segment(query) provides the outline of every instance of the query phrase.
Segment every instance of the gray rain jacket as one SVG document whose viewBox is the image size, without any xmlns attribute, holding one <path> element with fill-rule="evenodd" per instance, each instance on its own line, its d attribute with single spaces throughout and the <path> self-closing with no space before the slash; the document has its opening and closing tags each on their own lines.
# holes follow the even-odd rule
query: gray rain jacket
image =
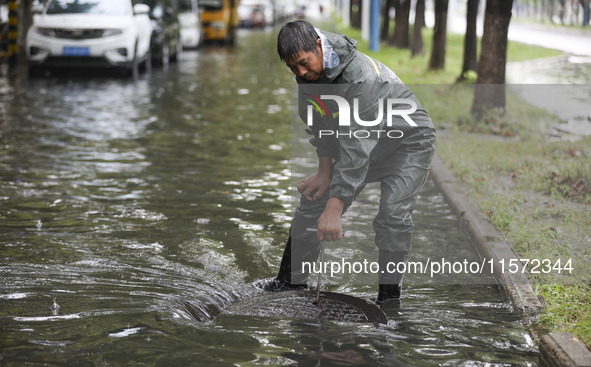
<svg viewBox="0 0 591 367">
<path fill-rule="evenodd" d="M 299 115 L 305 123 L 309 118 L 309 104 L 315 101 L 314 122 L 306 131 L 315 137 L 309 140 L 316 148 L 318 157 L 329 156 L 333 158 L 333 174 L 329 189 L 329 196 L 341 199 L 347 206 L 351 204 L 358 189 L 366 182 L 378 180 L 384 173 L 375 173 L 377 167 L 382 171 L 390 167 L 402 168 L 406 164 L 413 164 L 413 152 L 434 149 L 435 131 L 431 119 L 410 90 L 396 75 L 393 71 L 378 61 L 356 50 L 356 41 L 347 37 L 328 32 L 317 30 L 322 42 L 324 69 L 322 77 L 318 81 L 309 82 L 297 76 L 299 92 Z M 354 117 L 356 111 L 351 111 L 349 126 L 340 126 L 339 120 L 342 111 L 334 101 L 320 95 L 343 95 L 353 110 L 355 98 L 358 103 L 358 117 L 363 121 L 375 121 L 377 125 L 369 127 L 358 124 Z M 415 101 L 417 108 L 415 112 L 408 115 L 416 126 L 412 126 L 400 115 L 391 115 L 391 123 L 388 127 L 388 108 L 384 103 L 389 99 L 403 99 Z M 391 106 L 397 110 L 407 110 L 411 107 L 406 103 L 396 103 Z M 378 122 L 381 103 L 383 118 Z M 424 159 L 424 154 L 416 154 L 417 159 Z M 385 132 L 395 130 L 390 136 Z M 400 155 L 404 155 L 404 159 L 396 159 Z M 333 135 L 328 135 L 327 131 L 332 131 Z M 419 164 L 430 162 L 415 162 Z"/>
</svg>

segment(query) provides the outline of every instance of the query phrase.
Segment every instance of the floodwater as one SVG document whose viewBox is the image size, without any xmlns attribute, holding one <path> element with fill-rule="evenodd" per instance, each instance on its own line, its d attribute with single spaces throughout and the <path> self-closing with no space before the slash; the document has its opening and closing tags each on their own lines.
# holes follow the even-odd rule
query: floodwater
<svg viewBox="0 0 591 367">
<path fill-rule="evenodd" d="M 0 366 L 33 365 L 111 366 L 128 365 L 167 366 L 343 365 L 478 366 L 535 366 L 540 359 L 525 316 L 513 311 L 509 300 L 491 279 L 468 277 L 443 283 L 442 277 L 408 275 L 401 308 L 389 312 L 390 322 L 380 326 L 271 317 L 249 317 L 224 314 L 225 307 L 261 293 L 254 282 L 275 275 L 292 212 L 293 180 L 313 170 L 312 154 L 304 154 L 306 139 L 291 136 L 290 119 L 292 76 L 275 54 L 275 28 L 262 31 L 240 31 L 236 47 L 207 46 L 198 51 L 185 53 L 183 61 L 130 80 L 111 76 L 63 75 L 26 80 L 3 86 L 0 106 Z M 439 258 L 480 259 L 433 184 L 429 182 L 420 194 L 414 216 L 416 226 L 413 259 Z M 327 247 L 327 258 L 362 258 L 373 253 L 371 221 L 379 188 L 371 185 L 344 217 L 345 240 Z M 371 300 L 378 286 L 349 274 L 325 277 L 324 289 Z"/>
</svg>

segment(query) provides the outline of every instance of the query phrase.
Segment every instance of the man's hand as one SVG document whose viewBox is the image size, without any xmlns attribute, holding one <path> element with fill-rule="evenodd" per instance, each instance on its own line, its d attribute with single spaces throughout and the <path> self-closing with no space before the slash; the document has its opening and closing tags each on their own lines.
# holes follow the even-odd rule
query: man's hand
<svg viewBox="0 0 591 367">
<path fill-rule="evenodd" d="M 298 182 L 297 185 L 298 192 L 299 192 L 308 200 L 314 200 L 322 196 L 329 186 L 330 182 L 330 175 L 322 172 L 318 172 L 313 174 Z"/>
<path fill-rule="evenodd" d="M 330 184 L 331 168 L 331 164 L 332 158 L 328 156 L 319 157 L 318 165 L 318 169 L 316 173 L 309 176 L 297 183 L 297 190 L 308 200 L 314 200 L 322 196 L 328 188 Z"/>
<path fill-rule="evenodd" d="M 342 239 L 342 229 L 341 218 L 344 206 L 344 204 L 339 198 L 330 198 L 327 203 L 324 211 L 318 220 L 317 237 L 319 240 L 334 241 Z"/>
</svg>

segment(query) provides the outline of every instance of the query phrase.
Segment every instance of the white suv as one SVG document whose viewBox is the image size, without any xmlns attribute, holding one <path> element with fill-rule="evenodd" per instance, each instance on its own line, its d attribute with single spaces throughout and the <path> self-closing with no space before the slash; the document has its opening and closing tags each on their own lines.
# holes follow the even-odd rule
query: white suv
<svg viewBox="0 0 591 367">
<path fill-rule="evenodd" d="M 132 0 L 49 0 L 41 13 L 34 16 L 33 23 L 27 34 L 27 58 L 31 67 L 114 67 L 127 69 L 132 75 L 137 75 L 140 63 L 149 68 L 150 58 L 150 42 L 152 27 L 148 14 L 149 6 L 142 4 L 132 5 Z"/>
</svg>

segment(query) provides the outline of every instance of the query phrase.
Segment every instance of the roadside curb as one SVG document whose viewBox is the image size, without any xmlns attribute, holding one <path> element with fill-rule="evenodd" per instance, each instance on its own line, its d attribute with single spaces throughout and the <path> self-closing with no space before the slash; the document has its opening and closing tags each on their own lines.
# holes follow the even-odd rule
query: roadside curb
<svg viewBox="0 0 591 367">
<path fill-rule="evenodd" d="M 499 265 L 502 260 L 506 265 L 513 259 L 519 258 L 505 241 L 502 234 L 488 220 L 466 194 L 465 190 L 445 165 L 437 153 L 436 153 L 431 165 L 431 177 L 443 194 L 450 207 L 459 220 L 460 224 L 468 233 L 481 257 L 492 261 L 494 273 L 498 281 L 503 287 L 517 310 L 524 312 L 537 312 L 541 310 L 542 306 L 534 292 L 527 276 L 521 272 L 521 268 L 515 273 L 507 271 L 503 272 Z"/>
<path fill-rule="evenodd" d="M 480 211 L 467 195 L 466 191 L 445 165 L 436 152 L 431 165 L 431 177 L 443 194 L 452 211 L 458 219 L 462 227 L 467 231 L 477 250 L 482 258 L 492 259 L 497 280 L 505 290 L 516 310 L 524 312 L 533 313 L 541 311 L 543 307 L 535 294 L 527 276 L 519 269 L 517 273 L 507 272 L 502 273 L 498 266 L 500 261 L 504 260 L 506 265 L 511 259 L 520 259 L 504 240 L 504 236 L 496 229 Z M 564 367 L 591 367 L 591 352 L 570 333 L 551 333 L 543 336 L 540 341 L 540 351 L 541 359 L 546 365 Z"/>
<path fill-rule="evenodd" d="M 545 335 L 541 339 L 540 346 L 541 358 L 543 362 L 550 366 L 571 367 L 591 367 L 591 352 L 577 339 L 570 333 L 560 332 L 555 332 Z"/>
</svg>

